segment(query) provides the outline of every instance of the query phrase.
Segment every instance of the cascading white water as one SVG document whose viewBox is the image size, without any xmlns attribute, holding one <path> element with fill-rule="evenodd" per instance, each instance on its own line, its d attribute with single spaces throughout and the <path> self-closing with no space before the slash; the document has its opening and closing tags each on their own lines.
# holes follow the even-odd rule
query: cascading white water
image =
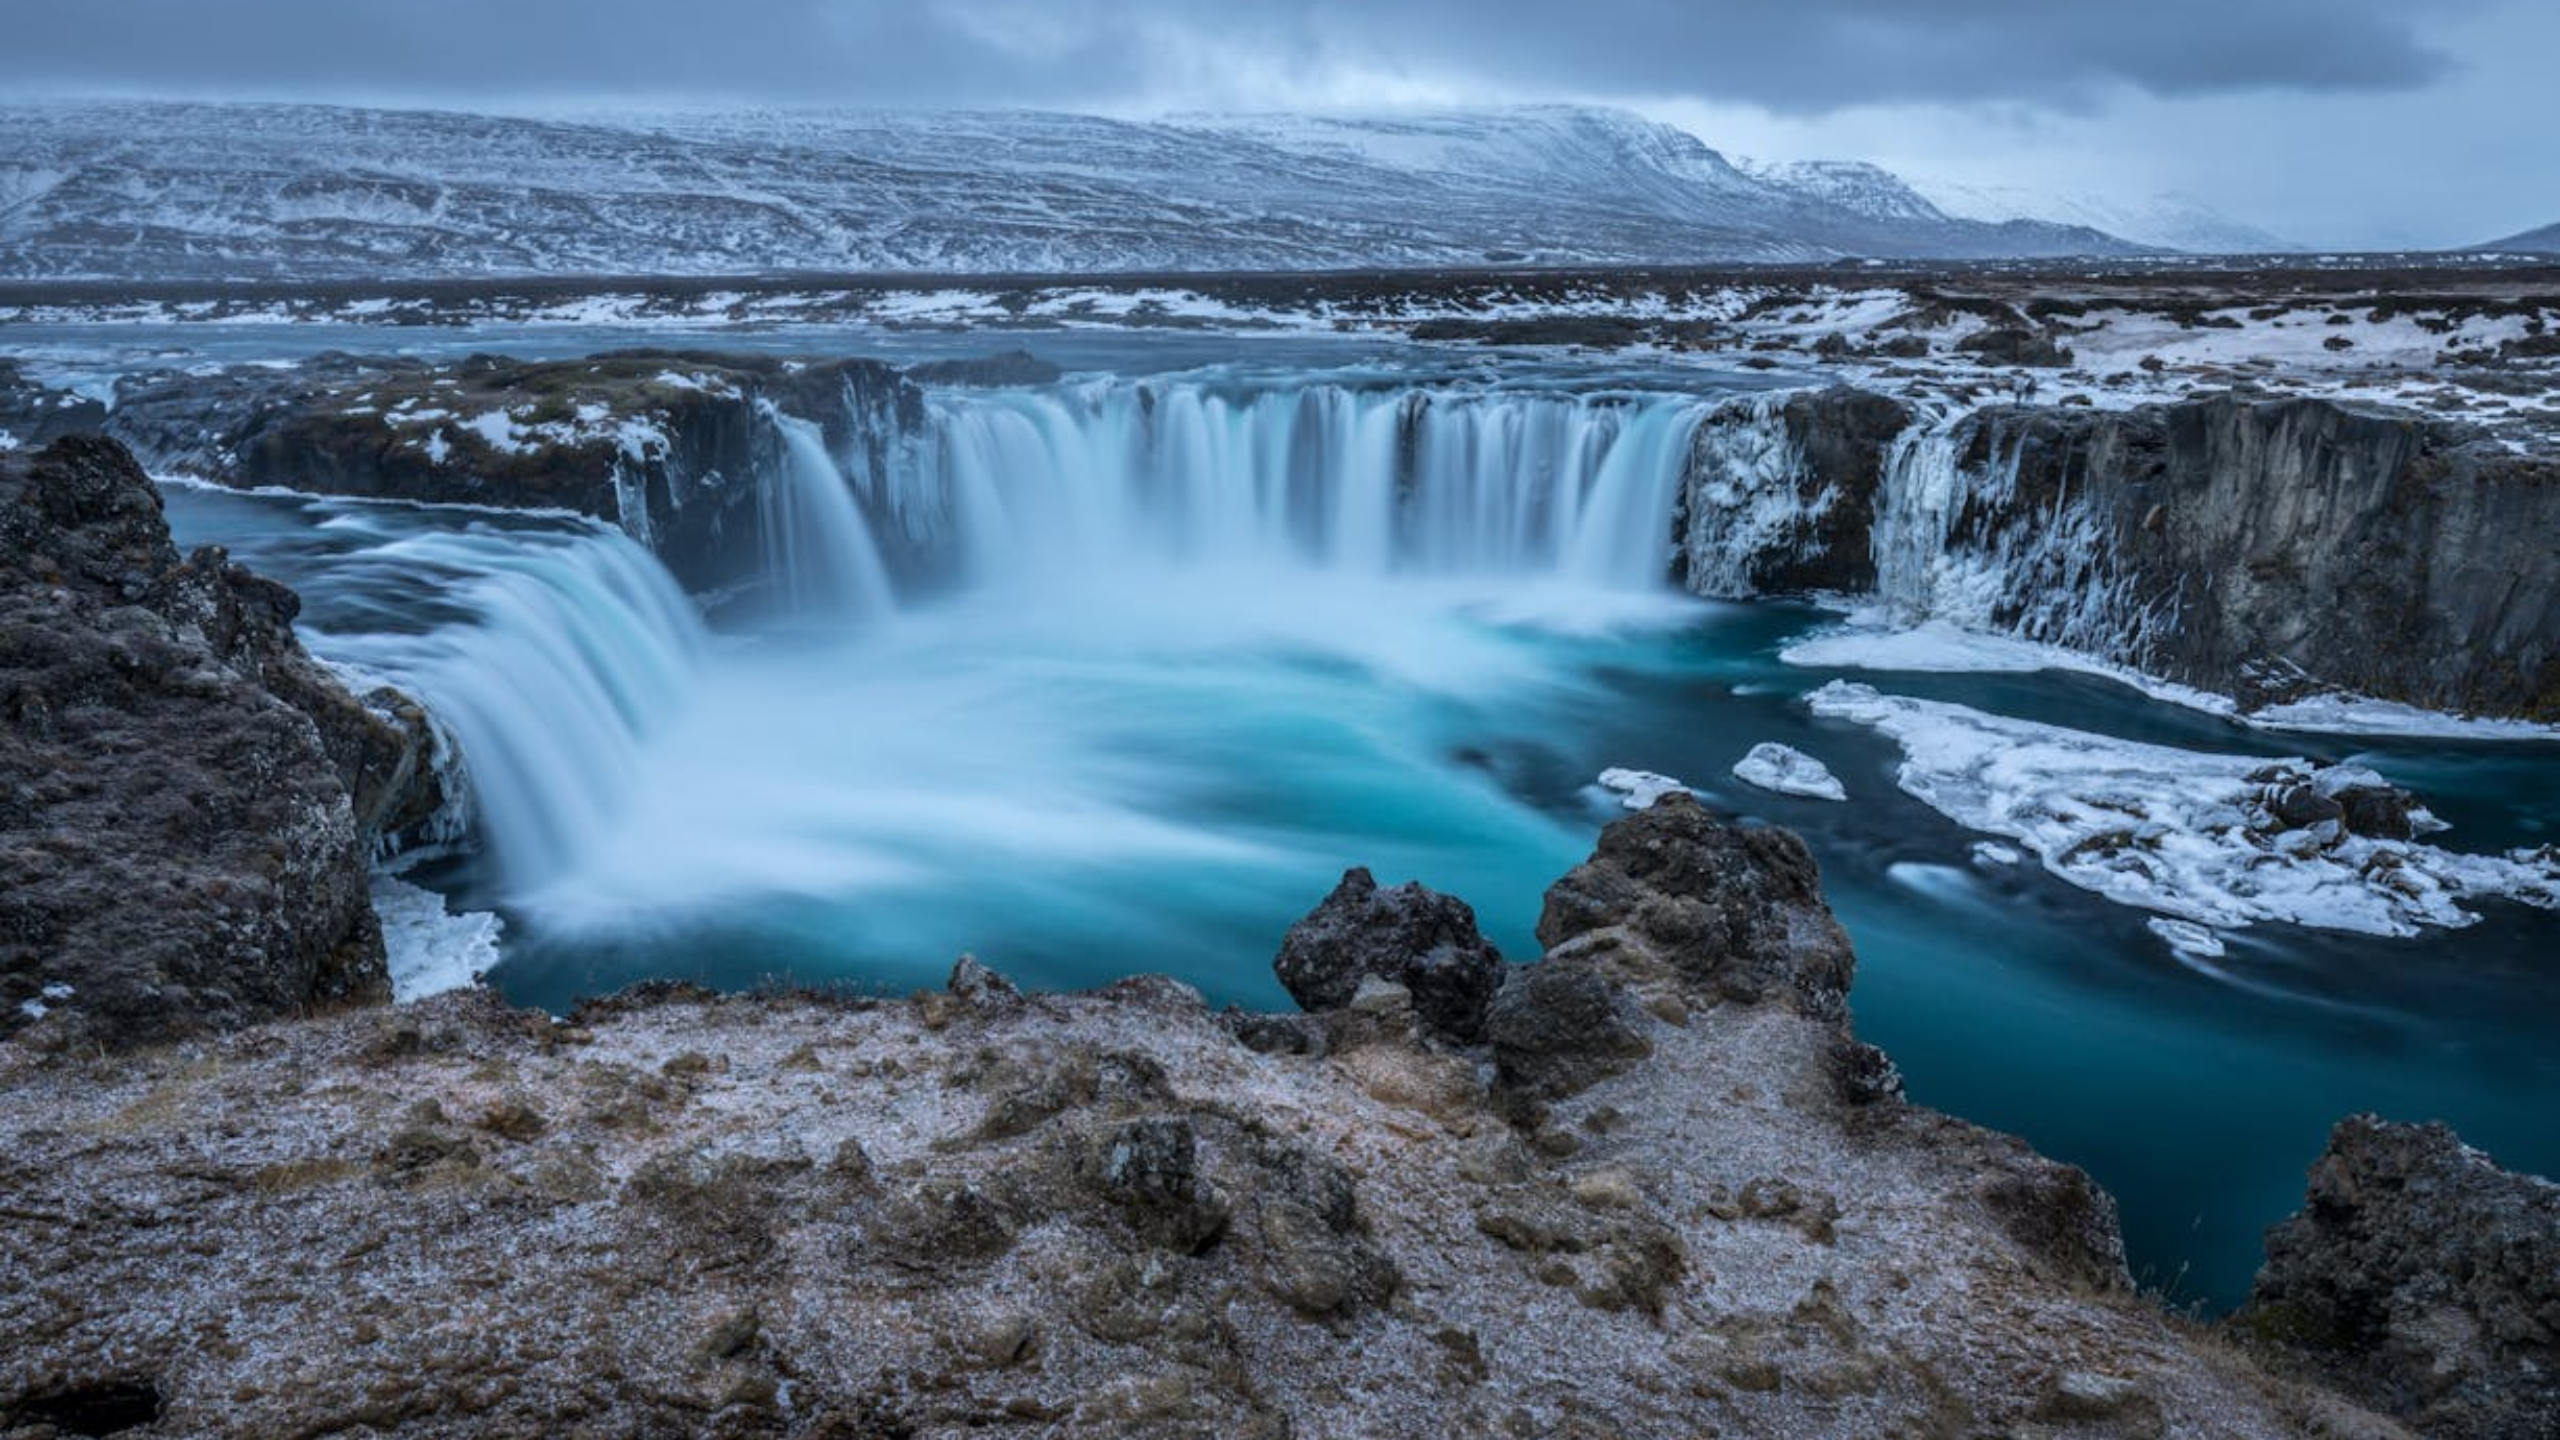
<svg viewBox="0 0 2560 1440">
<path fill-rule="evenodd" d="M 1631 589 L 1660 585 L 1671 549 L 1668 516 L 1702 405 L 1680 396 L 1595 397 L 1360 388 L 1328 384 L 1241 394 L 1194 381 L 1152 386 L 1114 382 L 1069 388 L 936 397 L 921 465 L 899 480 L 901 509 L 947 505 L 965 577 L 976 582 L 1147 564 L 1201 567 L 1290 565 L 1355 574 L 1509 574 Z"/>
<path fill-rule="evenodd" d="M 1955 518 L 1969 495 L 1973 481 L 1958 463 L 1958 441 L 1952 422 L 1923 423 L 1907 429 L 1893 441 L 1882 472 L 1871 535 L 1877 594 L 1903 621 L 1942 618 L 1961 624 L 1989 624 L 1988 604 L 1976 605 L 1981 596 L 1941 585 L 1946 576 L 1947 543 Z M 2015 454 L 2000 478 L 2014 479 Z"/>
<path fill-rule="evenodd" d="M 769 576 L 785 610 L 795 617 L 816 621 L 865 620 L 887 614 L 895 601 L 881 552 L 818 423 L 781 413 L 768 403 L 759 407 L 775 439 L 777 452 L 759 490 L 759 515 Z"/>
<path fill-rule="evenodd" d="M 337 583 L 355 591 L 377 584 L 390 594 L 422 575 L 435 577 L 438 606 L 457 612 L 451 621 L 420 632 L 379 631 L 319 639 L 325 654 L 416 695 L 460 743 L 484 841 L 513 888 L 531 887 L 564 872 L 643 780 L 642 749 L 652 733 L 689 703 L 708 641 L 695 607 L 656 560 L 617 531 L 597 526 L 570 532 L 425 531 L 396 538 L 343 560 Z"/>
<path fill-rule="evenodd" d="M 766 409 L 757 501 L 773 612 L 790 641 L 716 657 L 694 605 L 643 548 L 611 528 L 416 531 L 390 521 L 332 572 L 344 593 L 414 594 L 419 573 L 437 577 L 432 627 L 329 638 L 327 652 L 418 696 L 458 740 L 478 805 L 479 832 L 510 902 L 559 926 L 588 925 L 757 885 L 835 890 L 900 870 L 917 842 L 896 828 L 938 765 L 1012 765 L 1062 747 L 1077 758 L 1016 773 L 983 809 L 1006 837 L 1074 817 L 1088 848 L 1110 835 L 1193 848 L 1131 799 L 1084 794 L 1081 767 L 1125 743 L 1112 710 L 1072 716 L 986 686 L 971 657 L 1103 647 L 1083 662 L 1148 674 L 1111 636 L 1198 656 L 1236 645 L 1327 647 L 1421 683 L 1468 684 L 1513 661 L 1488 649 L 1454 610 L 1554 582 L 1560 607 L 1602 590 L 1614 614 L 1664 588 L 1673 539 L 1668 521 L 1703 405 L 1685 396 L 1595 396 L 1316 384 L 1256 391 L 1181 380 L 936 396 L 924 431 L 855 457 L 832 454 L 819 424 Z M 961 593 L 903 615 L 874 527 L 906 544 L 948 546 Z M 899 684 L 919 691 L 873 715 L 870 707 Z M 1041 606 L 1025 611 L 1013 586 L 1037 587 Z"/>
</svg>

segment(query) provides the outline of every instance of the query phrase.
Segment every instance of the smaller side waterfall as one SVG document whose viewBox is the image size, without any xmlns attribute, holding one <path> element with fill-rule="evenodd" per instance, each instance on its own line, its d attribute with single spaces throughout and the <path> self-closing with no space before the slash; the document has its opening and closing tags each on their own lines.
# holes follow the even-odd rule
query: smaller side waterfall
<svg viewBox="0 0 2560 1440">
<path fill-rule="evenodd" d="M 2159 625 L 2172 622 L 2174 606 L 2144 603 L 2115 564 L 2104 518 L 2073 488 L 2074 470 L 2067 462 L 2047 465 L 2036 488 L 2021 483 L 2025 438 L 1996 429 L 1996 417 L 1976 416 L 1915 426 L 1896 439 L 1884 469 L 1871 539 L 1879 596 L 1903 623 L 1937 619 L 1970 629 L 2007 633 L 2136 665 L 2144 664 Z M 1988 458 L 1968 466 L 1962 457 L 1977 451 Z"/>
<path fill-rule="evenodd" d="M 769 476 L 758 492 L 767 573 L 784 609 L 792 616 L 820 620 L 862 620 L 884 615 L 894 607 L 894 596 L 879 546 L 818 423 L 781 413 L 768 403 L 759 408 L 774 437 Z"/>
<path fill-rule="evenodd" d="M 617 531 L 598 526 L 571 532 L 428 531 L 399 538 L 345 560 L 340 584 L 397 586 L 431 576 L 438 606 L 453 619 L 421 632 L 318 637 L 323 652 L 418 696 L 458 744 L 480 826 L 510 888 L 523 889 L 565 872 L 643 778 L 642 748 L 651 733 L 691 702 L 707 639 L 695 607 L 652 556 Z"/>
<path fill-rule="evenodd" d="M 1979 477 L 1969 474 L 1958 464 L 1959 442 L 1953 422 L 1922 422 L 1895 439 L 1883 471 L 1871 536 L 1877 594 L 1906 622 L 1940 617 L 1961 624 L 1989 624 L 1989 606 L 1978 588 L 1951 582 L 1948 548 L 1956 519 Z M 2010 476 L 1994 476 L 1990 484 L 2005 491 Z"/>
</svg>

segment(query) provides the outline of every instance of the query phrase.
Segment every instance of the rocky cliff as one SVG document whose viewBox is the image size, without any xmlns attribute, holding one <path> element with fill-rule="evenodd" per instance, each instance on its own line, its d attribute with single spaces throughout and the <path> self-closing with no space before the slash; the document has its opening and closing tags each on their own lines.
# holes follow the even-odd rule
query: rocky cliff
<svg viewBox="0 0 2560 1440">
<path fill-rule="evenodd" d="M 448 365 L 325 355 L 285 371 L 248 367 L 211 375 L 175 371 L 126 377 L 104 424 L 156 470 L 190 473 L 229 484 L 276 485 L 319 493 L 570 510 L 613 522 L 653 550 L 694 591 L 717 592 L 750 582 L 765 570 L 762 481 L 782 444 L 767 410 L 819 423 L 831 450 L 859 474 L 884 474 L 890 448 L 921 419 L 921 392 L 894 369 L 866 359 L 808 363 L 745 355 L 628 350 L 574 360 L 527 362 L 486 355 Z"/>
<path fill-rule="evenodd" d="M 2261 702 L 2335 689 L 2469 713 L 2560 719 L 2560 457 L 2519 455 L 2470 426 L 2317 400 L 2223 397 L 2117 413 L 1993 410 L 1972 419 L 1960 444 L 1966 465 L 2014 467 L 2006 498 L 1982 497 L 1957 517 L 1949 547 L 2018 555 L 2040 550 L 2026 533 L 2076 511 L 2087 568 L 2083 581 L 2115 590 L 2115 655 L 2166 677 Z M 2034 615 L 2038 602 L 2024 593 L 2001 601 L 2002 616 Z M 2058 571 L 2021 577 L 2025 586 L 2071 583 Z"/>
<path fill-rule="evenodd" d="M 151 1434 L 1430 1436 L 2394 1436 L 2389 1424 L 2193 1336 L 2129 1290 L 2104 1192 L 2016 1142 L 1904 1102 L 1890 1063 L 1847 1030 L 1852 955 L 1794 836 L 1732 825 L 1677 794 L 1618 824 L 1548 898 L 1540 962 L 1493 971 L 1464 906 L 1423 890 L 1349 882 L 1285 947 L 1290 973 L 1329 1007 L 1303 1015 L 1214 1014 L 1181 985 L 1141 978 L 1085 995 L 1026 995 L 965 959 L 946 990 L 892 1003 L 653 986 L 553 1022 L 476 991 L 109 1060 L 0 1045 L 1 1267 L 0 1428 Z"/>
<path fill-rule="evenodd" d="M 204 548 L 182 558 L 171 544 L 155 489 L 118 444 L 75 436 L 39 452 L 0 453 L 0 816 L 0 1036 L 43 1021 L 54 1041 L 120 1042 L 236 1025 L 321 1005 L 386 998 L 382 940 L 366 894 L 372 847 L 423 821 L 438 803 L 424 716 L 388 690 L 359 701 L 303 652 L 291 633 L 296 597 Z"/>
<path fill-rule="evenodd" d="M 2242 1333 L 2303 1355 L 2342 1388 L 2437 1435 L 2523 1440 L 2550 1436 L 2560 1411 L 2560 1185 L 2503 1171 L 2440 1125 L 2395 1124 L 2362 1114 L 2342 1120 L 2312 1171 L 2305 1209 L 2269 1233 L 2266 1264 L 2235 1324 Z"/>
<path fill-rule="evenodd" d="M 1791 400 L 1741 446 L 1732 417 L 1702 429 L 1679 524 L 1688 584 L 1705 593 L 1876 589 L 1911 617 L 1933 616 L 2071 646 L 2256 705 L 2336 690 L 2468 713 L 2560 720 L 2560 455 L 2524 452 L 2472 425 L 2317 399 L 2257 399 L 2235 394 L 2127 409 L 1991 406 L 1934 428 L 1890 434 L 1898 405 L 1836 389 Z"/>
</svg>

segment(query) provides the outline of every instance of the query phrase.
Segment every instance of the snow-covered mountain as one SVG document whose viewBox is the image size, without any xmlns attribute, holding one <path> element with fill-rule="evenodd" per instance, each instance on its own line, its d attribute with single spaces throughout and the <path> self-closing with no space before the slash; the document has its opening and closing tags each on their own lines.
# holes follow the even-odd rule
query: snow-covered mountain
<svg viewBox="0 0 2560 1440">
<path fill-rule="evenodd" d="M 2489 252 L 2516 252 L 2540 254 L 2560 254 L 2560 223 L 2553 223 L 2474 248 Z"/>
<path fill-rule="evenodd" d="M 2262 254 L 2298 250 L 2305 247 L 2231 217 L 2191 197 L 2166 192 L 2138 200 L 2124 200 L 2092 193 L 2043 191 L 2027 187 L 1968 184 L 1925 177 L 1911 177 L 1907 185 L 1948 216 L 1991 222 L 2031 218 L 2098 229 L 2148 249 L 2206 254 Z"/>
<path fill-rule="evenodd" d="M 0 107 L 0 276 L 154 279 L 439 277 L 481 275 L 1202 271 L 1492 264 L 1819 262 L 1850 255 L 1941 258 L 2123 253 L 2136 247 L 2088 225 L 1952 216 L 1882 170 L 1850 165 L 1739 167 L 1685 132 L 1617 111 L 1548 107 L 1386 117 L 1216 116 L 1143 123 L 1044 113 L 715 112 L 560 120 L 295 105 L 99 104 Z"/>
</svg>

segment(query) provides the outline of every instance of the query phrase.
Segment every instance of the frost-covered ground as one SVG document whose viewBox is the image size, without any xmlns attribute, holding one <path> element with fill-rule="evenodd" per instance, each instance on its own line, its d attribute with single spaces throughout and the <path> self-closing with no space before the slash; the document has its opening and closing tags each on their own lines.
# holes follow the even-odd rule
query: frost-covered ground
<svg viewBox="0 0 2560 1440">
<path fill-rule="evenodd" d="M 2075 270 L 1852 268 L 1844 271 L 1367 273 L 1096 280 L 634 286 L 626 289 L 511 283 L 407 287 L 395 296 L 350 287 L 205 298 L 108 300 L 25 289 L 0 304 L 0 326 L 104 323 L 448 325 L 478 323 L 667 329 L 834 325 L 904 330 L 1037 332 L 1097 328 L 1172 329 L 1236 334 L 1423 334 L 1517 348 L 1606 346 L 1659 361 L 1806 368 L 1948 410 L 2004 397 L 2118 408 L 2238 385 L 2409 407 L 2505 425 L 2525 437 L 2560 430 L 2560 277 L 2531 266 L 2317 266 L 2295 270 L 2203 273 L 2175 264 Z M 1998 342 L 2015 332 L 2061 347 L 2061 363 L 2025 368 Z"/>
</svg>

